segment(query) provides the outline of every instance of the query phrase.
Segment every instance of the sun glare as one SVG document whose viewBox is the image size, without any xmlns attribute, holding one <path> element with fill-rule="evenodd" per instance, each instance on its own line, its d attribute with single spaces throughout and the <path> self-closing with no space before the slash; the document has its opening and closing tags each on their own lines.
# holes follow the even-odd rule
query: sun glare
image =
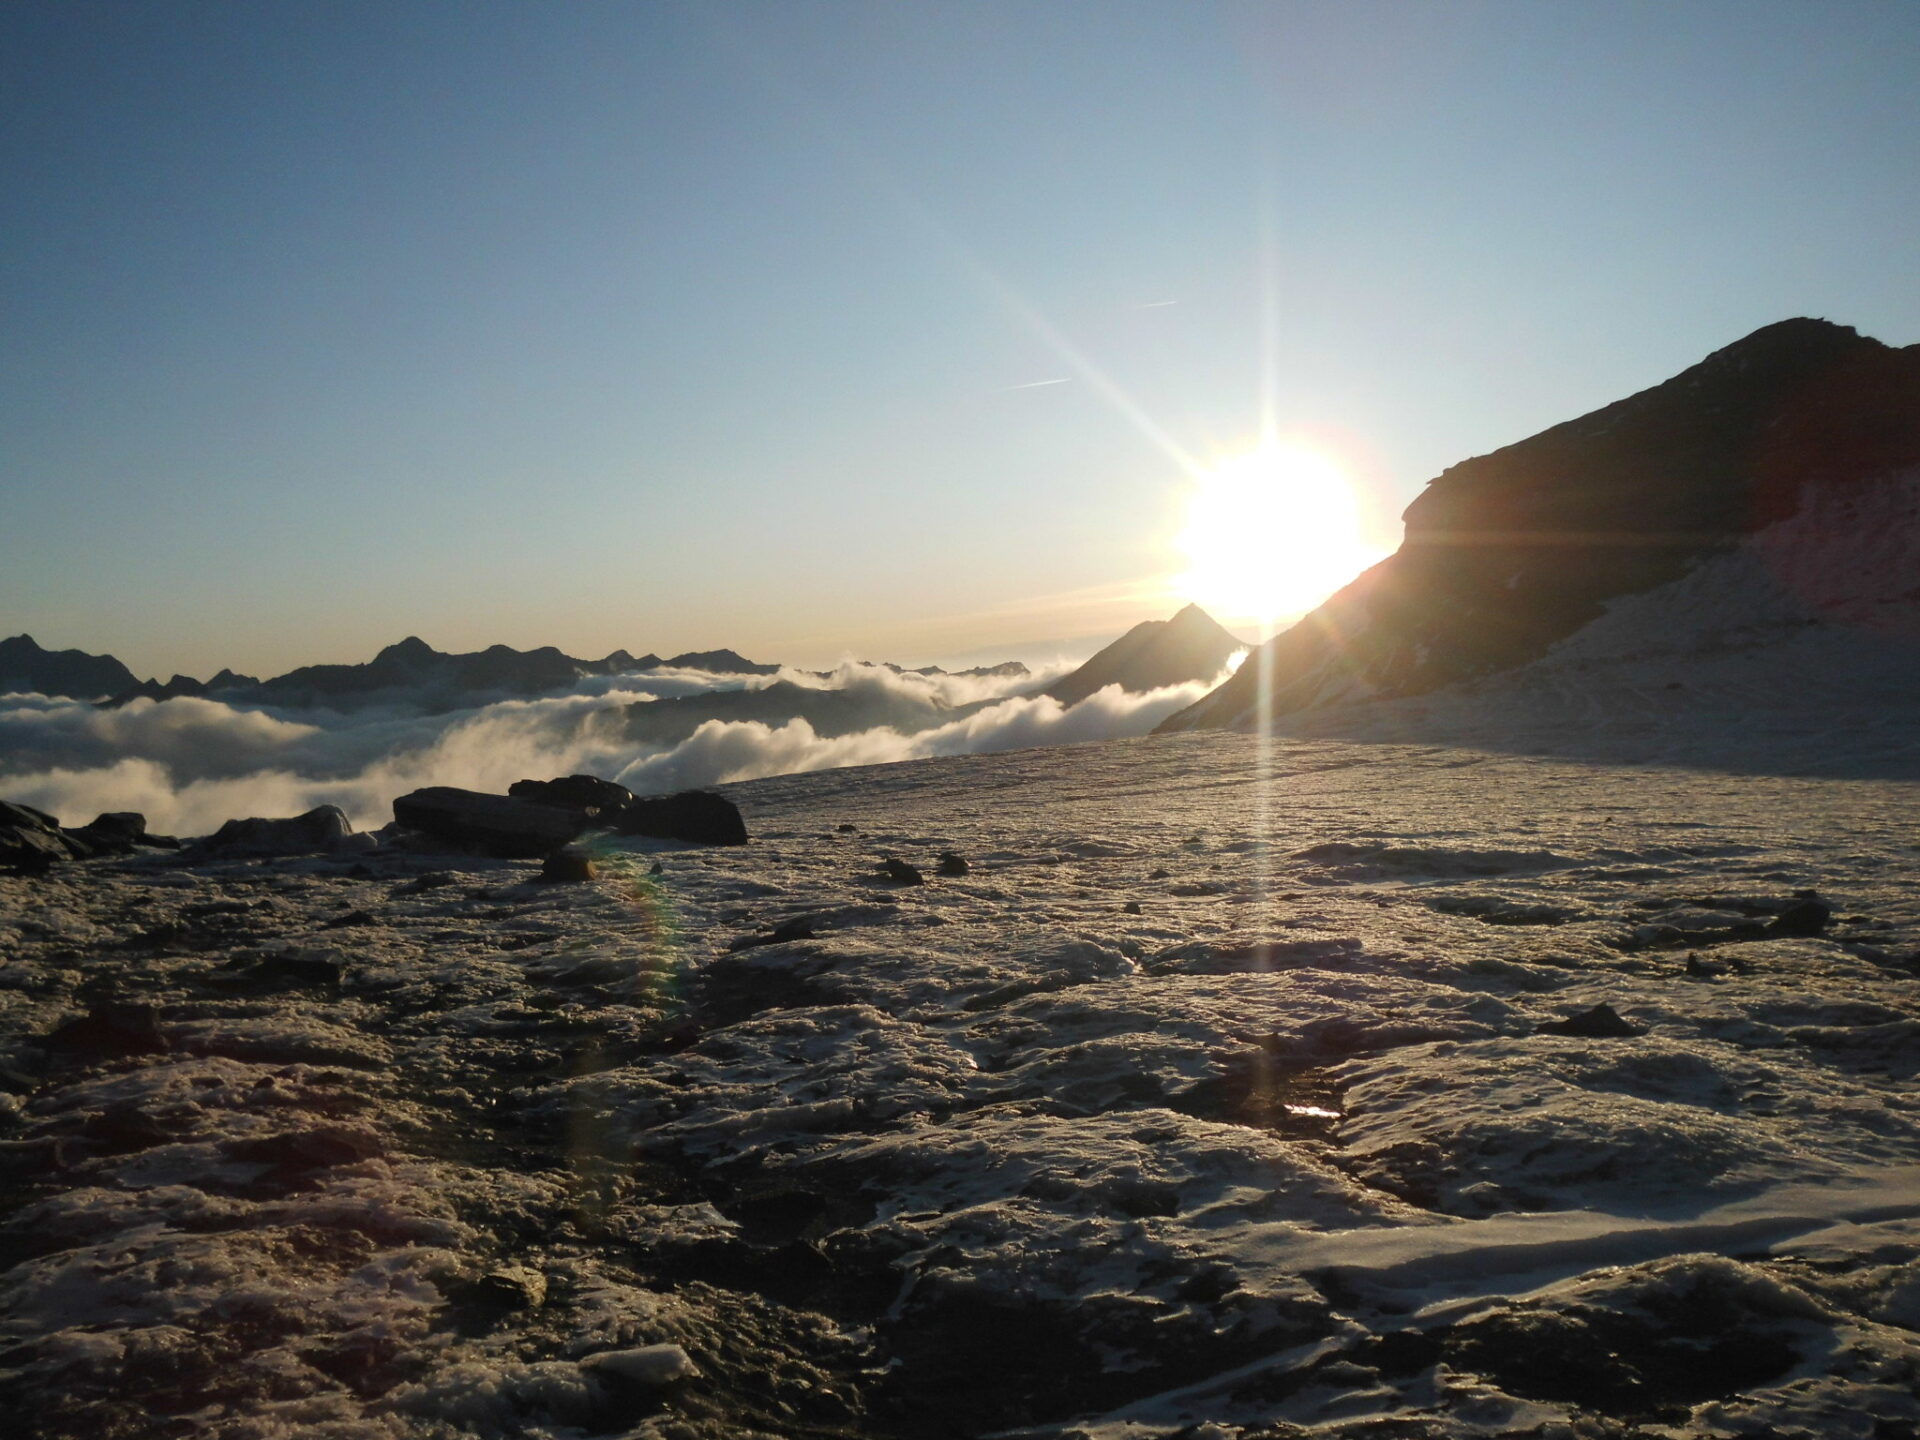
<svg viewBox="0 0 1920 1440">
<path fill-rule="evenodd" d="M 1223 620 L 1254 620 L 1266 625 L 1307 612 L 1388 552 L 1368 538 L 1354 485 L 1335 458 L 1305 445 L 1278 443 L 1224 462 L 1199 477 L 1189 497 L 1186 522 L 1177 542 L 1189 565 L 1175 583 L 1186 597 Z"/>
</svg>

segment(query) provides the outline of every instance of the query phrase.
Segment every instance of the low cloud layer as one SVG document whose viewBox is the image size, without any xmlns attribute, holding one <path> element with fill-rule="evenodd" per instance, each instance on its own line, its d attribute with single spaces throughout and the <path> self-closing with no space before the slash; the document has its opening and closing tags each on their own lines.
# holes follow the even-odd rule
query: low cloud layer
<svg viewBox="0 0 1920 1440">
<path fill-rule="evenodd" d="M 1210 688 L 1198 683 L 1138 695 L 1108 688 L 1069 708 L 1047 698 L 1010 694 L 1046 678 L 993 679 L 899 674 L 881 668 L 847 665 L 825 677 L 797 671 L 750 679 L 691 672 L 593 679 L 565 695 L 494 703 L 451 714 L 424 715 L 402 709 L 350 713 L 236 708 L 211 699 L 140 700 L 114 711 L 42 696 L 0 696 L 0 797 L 35 806 L 75 825 L 108 810 L 139 810 L 156 833 L 206 834 L 231 817 L 289 815 L 323 803 L 337 804 L 363 829 L 387 823 L 393 797 L 424 785 L 441 784 L 500 792 L 516 779 L 588 772 L 614 778 L 640 792 L 660 792 L 786 773 L 1139 735 Z M 928 722 L 909 729 L 880 723 L 823 736 L 803 714 L 781 722 L 709 720 L 671 744 L 638 741 L 630 707 L 721 690 L 767 687 L 781 679 L 808 690 L 838 689 L 863 697 L 875 719 L 899 716 L 904 700 Z"/>
</svg>

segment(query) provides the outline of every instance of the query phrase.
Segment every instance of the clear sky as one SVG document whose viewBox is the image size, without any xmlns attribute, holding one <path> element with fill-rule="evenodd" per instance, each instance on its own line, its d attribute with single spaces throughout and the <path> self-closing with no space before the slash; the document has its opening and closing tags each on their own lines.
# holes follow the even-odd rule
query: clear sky
<svg viewBox="0 0 1920 1440">
<path fill-rule="evenodd" d="M 732 646 L 752 656 L 817 664 L 848 654 L 913 661 L 1105 633 L 1170 611 L 1188 463 L 1245 451 L 1271 423 L 1333 444 L 1362 485 L 1379 529 L 1440 469 L 1653 383 L 1773 319 L 1818 314 L 1903 345 L 1920 339 L 1920 3 L 1797 3 L 959 3 L 115 3 L 15 0 L 0 10 L 0 631 L 118 655 L 143 674 L 355 660 L 410 632 L 446 649 L 551 643 L 577 654 Z"/>
</svg>

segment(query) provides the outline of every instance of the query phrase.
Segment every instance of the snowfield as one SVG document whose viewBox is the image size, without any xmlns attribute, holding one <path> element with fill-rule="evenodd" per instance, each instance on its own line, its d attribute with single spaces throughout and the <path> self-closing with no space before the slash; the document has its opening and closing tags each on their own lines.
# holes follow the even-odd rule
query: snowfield
<svg viewBox="0 0 1920 1440">
<path fill-rule="evenodd" d="M 589 885 L 536 884 L 537 865 L 379 848 L 359 858 L 184 865 L 168 856 L 0 879 L 0 1104 L 9 1161 L 0 1191 L 0 1405 L 30 1437 L 1082 1436 L 1087 1437 L 1889 1437 L 1920 1428 L 1920 859 L 1914 738 L 1870 696 L 1791 721 L 1726 704 L 1740 660 L 1678 692 L 1649 680 L 1638 717 L 1561 746 L 1522 743 L 1583 702 L 1566 676 L 1595 650 L 1506 682 L 1533 696 L 1509 744 L 1191 734 L 788 776 L 729 787 L 756 839 L 743 849 L 609 848 Z M 919 865 L 924 886 L 882 879 L 884 856 Z"/>
</svg>

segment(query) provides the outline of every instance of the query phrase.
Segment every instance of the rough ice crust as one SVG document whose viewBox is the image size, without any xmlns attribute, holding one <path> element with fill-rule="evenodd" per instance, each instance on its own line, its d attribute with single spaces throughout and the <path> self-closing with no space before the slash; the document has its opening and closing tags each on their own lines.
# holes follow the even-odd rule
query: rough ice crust
<svg viewBox="0 0 1920 1440">
<path fill-rule="evenodd" d="M 1919 913 L 1912 781 L 1803 779 L 1529 759 L 1466 749 L 1188 736 L 771 779 L 733 788 L 757 839 L 739 851 L 615 850 L 594 885 L 538 886 L 535 865 L 394 853 L 274 864 L 103 863 L 0 886 L 0 1056 L 10 1180 L 0 1196 L 0 1405 L 32 1417 L 32 1437 L 970 1435 L 1847 1436 L 1920 1423 Z M 1810 888 L 1833 906 L 1824 934 L 1756 934 Z M 897 888 L 874 863 L 895 854 L 931 873 L 942 849 L 968 857 L 969 874 Z M 1582 1038 L 1541 1029 L 1604 1002 L 1639 1034 Z M 801 919 L 815 938 L 728 948 Z"/>
</svg>

